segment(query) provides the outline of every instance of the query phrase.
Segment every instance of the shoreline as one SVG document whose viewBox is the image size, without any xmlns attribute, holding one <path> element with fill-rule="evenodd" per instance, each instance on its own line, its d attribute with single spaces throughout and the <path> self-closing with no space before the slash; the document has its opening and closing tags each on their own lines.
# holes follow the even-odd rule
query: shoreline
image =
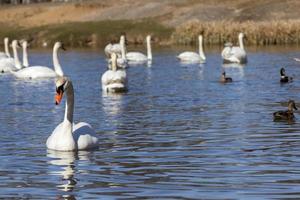
<svg viewBox="0 0 300 200">
<path fill-rule="evenodd" d="M 255 22 L 251 21 L 241 22 L 227 22 L 223 21 L 207 22 L 202 22 L 198 20 L 192 20 L 181 25 L 175 28 L 165 26 L 152 19 L 138 20 L 140 21 L 128 20 L 109 20 L 94 22 L 75 22 L 29 28 L 14 27 L 9 25 L 1 24 L 2 28 L 0 31 L 0 45 L 3 44 L 2 38 L 7 37 L 11 39 L 25 39 L 31 41 L 32 47 L 43 47 L 46 43 L 49 47 L 53 45 L 55 41 L 63 41 L 67 47 L 77 47 L 81 48 L 94 47 L 92 48 L 104 46 L 110 42 L 117 43 L 121 35 L 125 33 L 127 45 L 140 45 L 144 44 L 145 38 L 149 33 L 153 38 L 153 44 L 161 46 L 184 45 L 190 46 L 197 44 L 197 38 L 199 34 L 204 34 L 204 45 L 222 46 L 229 41 L 237 45 L 237 36 L 239 32 L 244 32 L 247 38 L 245 42 L 247 46 L 289 45 L 300 45 L 300 20 L 282 20 L 266 22 Z"/>
</svg>

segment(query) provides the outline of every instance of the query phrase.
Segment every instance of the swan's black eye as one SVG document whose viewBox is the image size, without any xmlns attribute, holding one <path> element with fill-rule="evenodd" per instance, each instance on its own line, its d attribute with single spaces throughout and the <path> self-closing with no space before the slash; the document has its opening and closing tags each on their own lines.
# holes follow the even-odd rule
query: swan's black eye
<svg viewBox="0 0 300 200">
<path fill-rule="evenodd" d="M 56 88 L 56 91 L 57 93 L 64 92 L 64 84 Z"/>
</svg>

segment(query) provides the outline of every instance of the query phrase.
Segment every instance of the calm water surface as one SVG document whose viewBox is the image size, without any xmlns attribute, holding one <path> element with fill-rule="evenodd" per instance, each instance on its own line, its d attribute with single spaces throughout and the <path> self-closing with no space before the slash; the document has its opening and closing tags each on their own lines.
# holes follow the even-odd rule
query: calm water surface
<svg viewBox="0 0 300 200">
<path fill-rule="evenodd" d="M 300 113 L 296 113 L 296 123 L 276 123 L 272 121 L 272 112 L 286 108 L 287 99 L 293 99 L 300 104 L 300 64 L 290 58 L 300 57 L 298 48 L 271 48 L 249 49 L 249 63 L 244 67 L 230 65 L 222 66 L 219 49 L 210 49 L 207 53 L 207 63 L 202 65 L 192 65 L 180 64 L 174 57 L 181 49 L 166 49 L 154 51 L 154 61 L 151 66 L 136 66 L 128 68 L 129 84 L 129 92 L 124 95 L 102 95 L 100 79 L 106 68 L 106 63 L 102 53 L 95 51 L 73 51 L 63 52 L 60 57 L 64 71 L 73 81 L 75 89 L 75 121 L 85 121 L 91 124 L 97 132 L 100 139 L 100 149 L 91 152 L 67 153 L 47 151 L 45 145 L 46 139 L 63 119 L 64 105 L 54 106 L 55 85 L 53 81 L 20 81 L 9 75 L 0 75 L 0 198 L 7 199 L 16 198 L 33 199 L 215 199 L 297 199 L 300 195 Z M 32 64 L 51 65 L 51 52 L 30 51 L 30 60 Z M 279 68 L 284 65 L 288 74 L 295 77 L 293 84 L 279 85 Z M 233 83 L 224 85 L 217 82 L 223 69 L 234 79 Z"/>
</svg>

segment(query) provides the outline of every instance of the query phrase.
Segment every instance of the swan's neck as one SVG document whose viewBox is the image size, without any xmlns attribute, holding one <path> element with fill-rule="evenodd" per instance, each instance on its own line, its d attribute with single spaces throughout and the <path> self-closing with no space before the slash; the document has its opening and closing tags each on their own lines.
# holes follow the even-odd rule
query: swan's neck
<svg viewBox="0 0 300 200">
<path fill-rule="evenodd" d="M 17 47 L 15 46 L 13 46 L 13 52 L 14 56 L 15 66 L 17 69 L 21 69 L 22 67 L 21 63 L 18 56 Z"/>
<path fill-rule="evenodd" d="M 202 60 L 206 60 L 206 57 L 204 53 L 203 44 L 203 38 L 201 37 L 199 37 L 199 55 Z"/>
<path fill-rule="evenodd" d="M 117 71 L 117 60 L 116 59 L 112 59 L 112 71 Z"/>
<path fill-rule="evenodd" d="M 126 60 L 126 52 L 125 41 L 121 41 L 121 58 L 124 60 Z"/>
<path fill-rule="evenodd" d="M 53 61 L 54 69 L 57 75 L 58 74 L 59 76 L 63 76 L 64 74 L 62 70 L 61 66 L 58 59 L 58 48 L 55 48 L 54 46 L 53 53 Z"/>
<path fill-rule="evenodd" d="M 9 47 L 8 41 L 5 41 L 5 52 L 8 57 L 11 57 L 9 50 L 9 49 L 8 45 Z"/>
<path fill-rule="evenodd" d="M 74 92 L 72 83 L 68 83 L 70 84 L 66 92 L 66 98 L 67 96 L 65 108 L 64 124 L 64 125 L 69 126 L 70 124 L 71 130 L 71 134 L 72 132 L 73 117 L 74 107 Z"/>
<path fill-rule="evenodd" d="M 27 50 L 27 46 L 25 45 L 23 45 L 23 65 L 24 67 L 28 67 L 29 66 L 28 57 Z"/>
<path fill-rule="evenodd" d="M 151 40 L 149 39 L 147 39 L 147 56 L 148 60 L 152 60 L 152 53 L 151 44 Z"/>
<path fill-rule="evenodd" d="M 239 44 L 240 48 L 244 50 L 243 37 L 241 37 L 243 36 L 239 37 Z"/>
</svg>

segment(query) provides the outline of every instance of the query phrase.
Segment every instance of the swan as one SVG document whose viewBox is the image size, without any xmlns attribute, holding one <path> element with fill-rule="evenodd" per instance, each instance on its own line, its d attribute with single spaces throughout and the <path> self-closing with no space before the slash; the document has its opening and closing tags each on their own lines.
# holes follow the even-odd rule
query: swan
<svg viewBox="0 0 300 200">
<path fill-rule="evenodd" d="M 142 54 L 144 53 L 136 52 L 129 52 L 126 54 L 126 58 L 128 62 L 135 63 L 144 63 L 150 61 L 152 61 L 152 57 L 151 42 L 151 37 L 149 34 L 146 39 L 147 47 L 147 55 Z"/>
<path fill-rule="evenodd" d="M 19 48 L 19 44 L 17 40 L 13 40 L 12 42 L 12 46 L 14 57 L 14 59 L 9 57 L 1 59 L 0 60 L 0 72 L 3 73 L 10 72 L 14 71 L 19 70 L 23 67 L 20 62 L 18 57 L 18 53 L 17 48 Z"/>
<path fill-rule="evenodd" d="M 35 66 L 25 67 L 25 68 L 15 72 L 11 72 L 18 78 L 27 78 L 31 79 L 44 78 L 52 78 L 58 76 L 62 76 L 64 75 L 60 64 L 58 60 L 58 56 L 57 53 L 59 48 L 66 50 L 61 42 L 56 42 L 53 48 L 53 60 L 54 70 L 50 68 L 43 66 Z M 23 52 L 23 65 L 25 66 L 30 64 L 28 64 L 27 47 L 27 41 L 22 42 Z"/>
<path fill-rule="evenodd" d="M 0 59 L 6 58 L 10 58 L 12 56 L 10 54 L 8 44 L 9 46 L 9 38 L 5 37 L 4 40 L 4 44 L 5 52 L 0 52 Z"/>
<path fill-rule="evenodd" d="M 199 62 L 203 63 L 207 60 L 206 59 L 203 49 L 203 36 L 201 35 L 198 36 L 199 46 L 199 55 L 198 53 L 189 51 L 185 52 L 182 53 L 177 56 L 178 59 L 183 62 Z"/>
<path fill-rule="evenodd" d="M 107 57 L 110 57 L 111 54 L 114 53 L 121 55 L 122 51 L 121 53 L 122 49 L 122 42 L 124 41 L 125 44 L 125 37 L 126 36 L 122 35 L 120 37 L 120 42 L 115 44 L 110 43 L 106 45 L 106 46 L 104 50 L 104 51 Z"/>
<path fill-rule="evenodd" d="M 64 93 L 66 93 L 66 102 L 65 113 L 63 122 L 58 125 L 47 140 L 46 144 L 47 148 L 51 150 L 64 151 L 70 151 L 85 150 L 97 147 L 98 145 L 98 139 L 95 132 L 92 128 L 90 124 L 84 122 L 80 122 L 76 124 L 73 121 L 74 99 L 74 92 L 72 82 L 68 77 L 62 76 L 64 77 L 59 77 L 56 81 L 56 91 L 55 102 L 57 106 L 61 101 Z"/>
<path fill-rule="evenodd" d="M 112 69 L 107 70 L 102 76 L 101 80 L 102 84 L 102 90 L 106 92 L 126 92 L 127 90 L 127 77 L 126 72 L 127 71 L 118 69 L 117 64 L 117 55 L 114 53 L 113 52 L 111 56 L 112 62 Z"/>
<path fill-rule="evenodd" d="M 243 64 L 247 63 L 247 58 L 246 51 L 245 51 L 243 42 L 244 34 L 242 33 L 240 33 L 238 37 L 239 41 L 239 46 L 232 46 L 232 44 L 226 45 L 225 44 L 225 48 L 223 50 L 221 56 L 222 54 L 223 62 L 226 63 L 236 63 Z"/>
<path fill-rule="evenodd" d="M 120 40 L 121 50 L 121 54 L 117 54 L 117 66 L 121 68 L 126 68 L 127 66 L 126 52 L 125 41 L 125 37 L 123 36 L 122 35 Z M 109 62 L 109 69 L 111 69 L 111 66 L 112 60 L 110 57 Z"/>
</svg>

